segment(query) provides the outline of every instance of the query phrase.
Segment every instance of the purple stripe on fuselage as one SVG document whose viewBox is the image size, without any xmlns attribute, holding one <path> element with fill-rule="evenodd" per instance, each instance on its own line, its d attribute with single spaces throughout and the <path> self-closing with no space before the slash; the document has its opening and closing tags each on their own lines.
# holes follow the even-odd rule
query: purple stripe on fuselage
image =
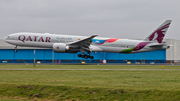
<svg viewBox="0 0 180 101">
<path fill-rule="evenodd" d="M 148 44 L 152 42 L 140 42 L 133 50 L 133 51 L 137 51 L 143 48 Z"/>
</svg>

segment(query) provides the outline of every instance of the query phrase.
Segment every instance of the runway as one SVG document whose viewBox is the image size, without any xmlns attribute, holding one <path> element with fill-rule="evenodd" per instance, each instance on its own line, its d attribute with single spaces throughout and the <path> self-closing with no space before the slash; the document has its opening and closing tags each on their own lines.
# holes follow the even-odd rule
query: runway
<svg viewBox="0 0 180 101">
<path fill-rule="evenodd" d="M 21 69 L 7 68 L 9 69 L 3 68 L 0 69 L 0 70 L 4 70 L 19 71 L 19 70 L 26 71 L 35 71 L 33 70 L 41 71 L 45 70 L 45 71 L 49 70 L 49 71 L 53 70 L 54 71 L 180 71 L 180 69 L 50 69 L 36 68 Z"/>
</svg>

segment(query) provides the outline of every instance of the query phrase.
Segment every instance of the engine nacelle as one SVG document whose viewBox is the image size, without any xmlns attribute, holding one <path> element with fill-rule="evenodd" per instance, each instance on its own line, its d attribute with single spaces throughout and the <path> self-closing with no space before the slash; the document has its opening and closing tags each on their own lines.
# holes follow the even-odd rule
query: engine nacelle
<svg viewBox="0 0 180 101">
<path fill-rule="evenodd" d="M 54 43 L 53 46 L 53 50 L 54 52 L 63 53 L 67 52 L 69 50 L 69 46 L 67 44 L 61 43 Z"/>
</svg>

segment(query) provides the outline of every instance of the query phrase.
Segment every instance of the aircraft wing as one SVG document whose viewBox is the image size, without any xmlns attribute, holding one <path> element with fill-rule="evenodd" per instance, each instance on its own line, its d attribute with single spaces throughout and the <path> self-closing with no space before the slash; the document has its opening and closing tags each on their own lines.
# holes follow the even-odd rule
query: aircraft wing
<svg viewBox="0 0 180 101">
<path fill-rule="evenodd" d="M 92 39 L 98 35 L 93 35 L 91 36 L 77 41 L 72 42 L 68 44 L 70 47 L 79 47 L 81 49 L 89 51 L 89 47 L 92 42 Z"/>
</svg>

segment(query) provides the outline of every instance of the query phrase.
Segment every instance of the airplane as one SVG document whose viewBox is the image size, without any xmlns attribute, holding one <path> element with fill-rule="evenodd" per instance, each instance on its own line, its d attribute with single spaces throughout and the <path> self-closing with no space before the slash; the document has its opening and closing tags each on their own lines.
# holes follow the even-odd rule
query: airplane
<svg viewBox="0 0 180 101">
<path fill-rule="evenodd" d="M 84 36 L 64 35 L 55 34 L 43 33 L 36 33 L 24 32 L 16 33 L 8 35 L 5 39 L 5 43 L 6 42 L 10 44 L 15 45 L 15 52 L 17 52 L 17 46 L 35 47 L 48 48 L 53 49 L 54 52 L 61 53 L 75 53 L 80 52 L 82 53 L 77 56 L 83 58 L 87 59 L 90 58 L 90 59 L 94 59 L 94 57 L 90 55 L 92 51 L 93 52 L 104 52 L 123 53 L 127 54 L 134 53 L 145 52 L 159 50 L 163 49 L 167 49 L 171 46 L 163 42 L 162 41 L 171 23 L 171 20 L 167 20 L 163 23 L 157 28 L 148 36 L 143 40 L 120 39 L 118 38 L 109 38 L 97 37 L 97 35 L 88 36 Z"/>
</svg>

